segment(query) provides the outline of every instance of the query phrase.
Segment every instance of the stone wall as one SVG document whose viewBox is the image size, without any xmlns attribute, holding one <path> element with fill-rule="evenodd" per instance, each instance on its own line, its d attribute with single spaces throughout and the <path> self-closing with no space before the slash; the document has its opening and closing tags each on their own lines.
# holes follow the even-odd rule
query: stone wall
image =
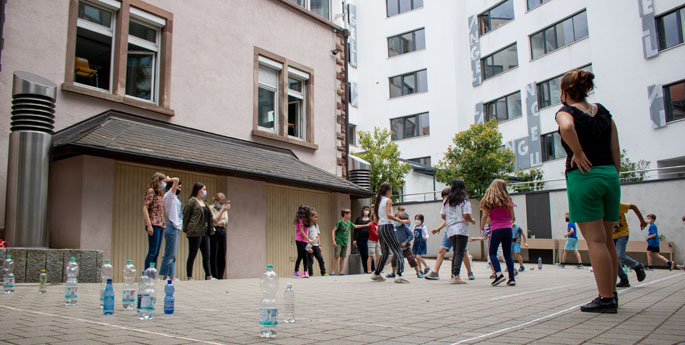
<svg viewBox="0 0 685 345">
<path fill-rule="evenodd" d="M 5 259 L 7 255 L 11 255 L 14 262 L 14 273 L 16 283 L 37 283 L 42 269 L 45 269 L 48 276 L 48 283 L 62 283 L 66 281 L 65 266 L 73 256 L 79 265 L 79 272 L 78 281 L 85 283 L 94 283 L 100 281 L 100 272 L 103 261 L 103 252 L 99 250 L 59 249 L 19 248 L 0 248 L 0 258 Z"/>
</svg>

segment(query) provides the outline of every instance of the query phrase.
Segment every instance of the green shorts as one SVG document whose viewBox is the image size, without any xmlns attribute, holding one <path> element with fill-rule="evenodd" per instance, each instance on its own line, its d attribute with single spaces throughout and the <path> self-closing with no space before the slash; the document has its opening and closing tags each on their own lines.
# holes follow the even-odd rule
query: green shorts
<svg viewBox="0 0 685 345">
<path fill-rule="evenodd" d="M 342 258 L 346 257 L 347 251 L 347 246 L 337 245 L 338 246 L 334 248 L 334 256 L 337 257 L 342 257 Z"/>
<path fill-rule="evenodd" d="M 598 220 L 603 220 L 607 222 L 615 222 L 619 220 L 619 210 L 621 193 L 619 177 L 614 166 L 596 166 L 591 168 L 590 172 L 581 173 L 579 170 L 574 170 L 566 174 L 567 188 L 567 194 L 569 206 L 569 214 L 571 222 L 586 222 Z"/>
</svg>

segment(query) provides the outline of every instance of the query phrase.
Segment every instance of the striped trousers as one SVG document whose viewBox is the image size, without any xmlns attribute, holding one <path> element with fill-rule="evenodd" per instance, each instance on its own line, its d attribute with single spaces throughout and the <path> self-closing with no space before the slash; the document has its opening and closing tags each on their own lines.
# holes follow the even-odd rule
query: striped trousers
<svg viewBox="0 0 685 345">
<path fill-rule="evenodd" d="M 402 254 L 402 248 L 395 234 L 394 227 L 392 224 L 384 224 L 379 226 L 378 233 L 380 243 L 382 250 L 382 255 L 379 262 L 377 264 L 375 274 L 379 275 L 386 264 L 386 263 L 391 251 L 397 259 L 397 270 L 396 272 L 398 276 L 402 275 L 404 267 L 404 258 Z"/>
</svg>

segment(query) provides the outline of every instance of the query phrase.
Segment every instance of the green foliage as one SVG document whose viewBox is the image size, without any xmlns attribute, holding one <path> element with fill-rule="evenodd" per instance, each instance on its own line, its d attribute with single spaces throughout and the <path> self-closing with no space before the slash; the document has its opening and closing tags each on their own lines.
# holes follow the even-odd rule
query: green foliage
<svg viewBox="0 0 685 345">
<path fill-rule="evenodd" d="M 391 141 L 391 131 L 386 129 L 380 129 L 376 127 L 372 131 L 360 131 L 358 143 L 363 152 L 352 154 L 370 163 L 371 177 L 371 186 L 373 191 L 377 191 L 380 184 L 386 181 L 390 182 L 393 187 L 393 194 L 396 195 L 404 183 L 404 177 L 409 172 L 410 164 L 399 161 L 400 153 L 397 144 Z"/>
<path fill-rule="evenodd" d="M 621 152 L 621 164 L 620 168 L 621 174 L 621 182 L 632 182 L 643 181 L 645 177 L 646 173 L 644 170 L 649 169 L 651 162 L 644 160 L 640 160 L 636 162 L 632 162 L 627 156 L 627 150 L 623 149 Z M 629 173 L 624 173 L 624 172 L 632 171 Z"/>
<path fill-rule="evenodd" d="M 519 182 L 528 182 L 539 181 L 543 180 L 543 171 L 538 168 L 532 168 L 527 171 L 519 170 L 515 173 Z M 542 190 L 544 186 L 544 182 L 537 182 L 533 183 L 523 184 L 517 185 L 513 185 L 514 190 L 517 192 L 525 192 Z"/>
<path fill-rule="evenodd" d="M 512 152 L 502 146 L 502 136 L 495 121 L 492 120 L 484 124 L 473 124 L 469 129 L 456 134 L 453 139 L 453 145 L 449 146 L 443 159 L 437 163 L 436 179 L 440 182 L 450 184 L 454 178 L 462 178 L 465 182 L 469 196 L 480 199 L 494 178 L 506 178 L 506 174 L 513 172 L 515 156 Z"/>
</svg>

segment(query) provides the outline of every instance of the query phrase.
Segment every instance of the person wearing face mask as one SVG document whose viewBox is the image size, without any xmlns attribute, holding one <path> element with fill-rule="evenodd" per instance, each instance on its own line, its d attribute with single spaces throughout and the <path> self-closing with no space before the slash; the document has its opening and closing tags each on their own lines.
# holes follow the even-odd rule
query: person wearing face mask
<svg viewBox="0 0 685 345">
<path fill-rule="evenodd" d="M 188 238 L 189 246 L 189 252 L 186 267 L 188 280 L 192 280 L 192 271 L 195 258 L 199 249 L 202 255 L 202 263 L 205 274 L 205 279 L 208 280 L 212 279 L 210 264 L 210 250 L 209 237 L 215 233 L 212 214 L 210 208 L 203 200 L 207 195 L 206 186 L 200 182 L 196 182 L 192 190 L 191 195 L 183 210 L 183 230 Z"/>
<path fill-rule="evenodd" d="M 156 264 L 161 245 L 163 233 L 166 226 L 165 221 L 163 194 L 168 182 L 172 182 L 172 178 L 158 172 L 153 175 L 149 186 L 146 190 L 143 202 L 143 215 L 147 232 L 148 244 L 148 252 L 144 264 L 146 270 L 152 261 Z"/>
<path fill-rule="evenodd" d="M 230 208 L 230 204 L 223 193 L 217 193 L 212 200 L 214 204 L 211 208 L 214 224 L 215 233 L 210 238 L 210 245 L 211 249 L 210 260 L 210 264 L 213 280 L 223 279 L 226 263 L 226 249 L 227 245 L 226 238 L 226 228 L 228 224 L 228 211 Z"/>
<path fill-rule="evenodd" d="M 417 214 L 414 218 L 416 222 L 416 226 L 414 228 L 414 239 L 412 247 L 412 252 L 416 259 L 418 263 L 418 267 L 420 274 L 419 278 L 423 278 L 425 274 L 431 271 L 429 267 L 422 255 L 425 256 L 427 253 L 427 248 L 428 230 L 424 223 L 424 216 L 421 214 Z M 423 265 L 425 269 L 421 269 Z"/>
<path fill-rule="evenodd" d="M 353 238 L 353 245 L 357 247 L 359 251 L 363 268 L 364 273 L 368 275 L 370 267 L 368 267 L 367 263 L 369 255 L 368 243 L 370 234 L 369 229 L 371 221 L 370 214 L 370 207 L 365 205 L 362 209 L 362 215 L 356 218 L 355 223 Z"/>
<path fill-rule="evenodd" d="M 179 178 L 173 176 L 172 183 L 166 184 L 166 192 L 163 197 L 165 211 L 167 219 L 166 226 L 164 232 L 165 248 L 159 273 L 163 280 L 174 279 L 175 271 L 175 261 L 177 250 L 177 241 L 178 233 L 182 228 L 182 207 L 178 196 L 181 192 L 181 183 Z"/>
</svg>

